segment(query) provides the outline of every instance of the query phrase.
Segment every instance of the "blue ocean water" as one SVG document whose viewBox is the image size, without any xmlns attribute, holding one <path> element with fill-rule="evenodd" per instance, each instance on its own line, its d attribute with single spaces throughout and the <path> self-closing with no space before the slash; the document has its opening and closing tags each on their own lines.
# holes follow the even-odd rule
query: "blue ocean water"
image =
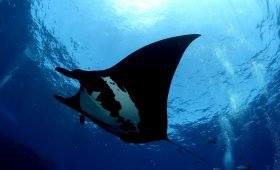
<svg viewBox="0 0 280 170">
<path fill-rule="evenodd" d="M 114 169 L 153 170 L 204 170 L 216 168 L 224 170 L 232 170 L 245 167 L 255 170 L 280 170 L 280 45 L 280 0 L 226 0 L 199 1 L 193 0 L 78 0 L 0 0 L 0 169 L 7 170 L 13 169 L 104 170 Z M 77 82 L 69 81 L 53 70 L 57 65 L 70 69 L 79 68 L 91 70 L 105 69 L 113 65 L 134 51 L 150 43 L 169 37 L 194 33 L 203 35 L 195 40 L 184 54 L 173 79 L 168 100 L 169 124 L 168 135 L 173 141 L 206 159 L 208 163 L 198 161 L 190 155 L 182 152 L 172 144 L 162 141 L 139 145 L 127 144 L 88 121 L 82 126 L 79 122 L 79 114 L 71 110 L 54 100 L 53 94 L 68 96 L 75 94 L 78 88 Z"/>
</svg>

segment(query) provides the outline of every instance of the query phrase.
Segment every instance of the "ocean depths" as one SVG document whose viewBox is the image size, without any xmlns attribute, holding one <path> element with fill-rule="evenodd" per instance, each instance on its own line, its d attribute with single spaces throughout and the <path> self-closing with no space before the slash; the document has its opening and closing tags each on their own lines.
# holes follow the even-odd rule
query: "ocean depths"
<svg viewBox="0 0 280 170">
<path fill-rule="evenodd" d="M 121 0 L 0 0 L 0 170 L 31 170 L 35 169 L 82 170 L 109 170 L 113 169 L 132 170 L 213 170 L 232 170 L 236 169 L 267 170 L 280 170 L 280 26 L 280 0 L 274 0 Z M 168 100 L 169 123 L 168 136 L 179 144 L 206 159 L 208 163 L 198 161 L 188 153 L 183 153 L 175 146 L 165 141 L 161 141 L 144 144 L 127 144 L 88 121 L 82 126 L 79 122 L 79 114 L 53 99 L 53 94 L 70 96 L 77 92 L 78 83 L 65 78 L 53 70 L 57 66 L 73 69 L 78 68 L 92 70 L 105 69 L 115 64 L 132 52 L 150 43 L 162 39 L 185 34 L 200 34 L 203 35 L 193 42 L 184 54 L 173 79 Z"/>
</svg>

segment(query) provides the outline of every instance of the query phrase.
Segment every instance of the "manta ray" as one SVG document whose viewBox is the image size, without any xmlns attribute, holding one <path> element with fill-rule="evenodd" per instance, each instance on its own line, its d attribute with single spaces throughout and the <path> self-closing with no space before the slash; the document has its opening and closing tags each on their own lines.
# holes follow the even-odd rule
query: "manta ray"
<svg viewBox="0 0 280 170">
<path fill-rule="evenodd" d="M 143 143 L 161 140 L 167 140 L 181 148 L 180 146 L 170 140 L 167 135 L 168 120 L 167 119 L 167 103 L 169 90 L 174 73 L 184 52 L 191 42 L 200 36 L 199 34 L 192 34 L 168 38 L 153 43 L 143 47 L 129 55 L 118 63 L 110 68 L 104 70 L 88 71 L 77 69 L 71 71 L 57 66 L 56 71 L 70 78 L 78 80 L 81 85 L 77 94 L 71 97 L 66 98 L 56 95 L 55 98 L 62 103 L 81 113 L 80 123 L 84 124 L 85 118 L 87 118 L 105 130 L 117 136 L 124 141 L 130 143 Z M 197 157 L 198 156 L 185 149 L 183 149 Z"/>
</svg>

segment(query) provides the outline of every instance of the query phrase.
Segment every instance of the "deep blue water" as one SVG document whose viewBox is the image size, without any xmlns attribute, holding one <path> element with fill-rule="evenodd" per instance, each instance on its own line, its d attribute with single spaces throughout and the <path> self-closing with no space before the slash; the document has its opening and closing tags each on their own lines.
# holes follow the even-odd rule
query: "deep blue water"
<svg viewBox="0 0 280 170">
<path fill-rule="evenodd" d="M 198 2 L 194 0 L 110 0 L 106 1 L 96 0 L 0 0 L 0 169 L 71 169 L 75 170 L 86 169 L 105 170 L 109 169 L 158 170 L 204 170 L 216 168 L 232 170 L 241 165 L 249 167 L 254 170 L 280 170 L 280 45 L 280 0 L 258 0 L 232 0 L 222 1 L 218 0 Z M 92 70 L 108 68 L 132 52 L 148 44 L 164 38 L 195 33 L 203 35 L 191 44 L 184 55 L 173 79 L 168 101 L 169 125 L 168 136 L 182 146 L 191 150 L 207 160 L 207 164 L 198 161 L 188 153 L 183 153 L 170 143 L 162 141 L 138 145 L 127 144 L 114 136 L 97 127 L 88 120 L 84 126 L 79 124 L 79 114 L 67 108 L 54 100 L 53 95 L 58 94 L 71 97 L 77 90 L 77 82 L 68 81 L 53 70 L 57 66 L 65 67 L 69 69 L 79 68 Z M 209 144 L 209 138 L 216 139 L 216 144 Z"/>
</svg>

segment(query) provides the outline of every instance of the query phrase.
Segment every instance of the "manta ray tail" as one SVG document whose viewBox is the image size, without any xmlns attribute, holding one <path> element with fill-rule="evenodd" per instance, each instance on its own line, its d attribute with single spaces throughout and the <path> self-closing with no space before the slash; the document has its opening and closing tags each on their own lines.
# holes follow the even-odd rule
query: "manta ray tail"
<svg viewBox="0 0 280 170">
<path fill-rule="evenodd" d="M 198 155 L 190 150 L 186 148 L 181 146 L 173 141 L 169 139 L 167 139 L 167 141 L 174 145 L 178 148 L 180 149 L 180 151 L 191 154 L 193 156 L 201 161 L 201 162 L 208 163 L 208 161 Z"/>
</svg>

